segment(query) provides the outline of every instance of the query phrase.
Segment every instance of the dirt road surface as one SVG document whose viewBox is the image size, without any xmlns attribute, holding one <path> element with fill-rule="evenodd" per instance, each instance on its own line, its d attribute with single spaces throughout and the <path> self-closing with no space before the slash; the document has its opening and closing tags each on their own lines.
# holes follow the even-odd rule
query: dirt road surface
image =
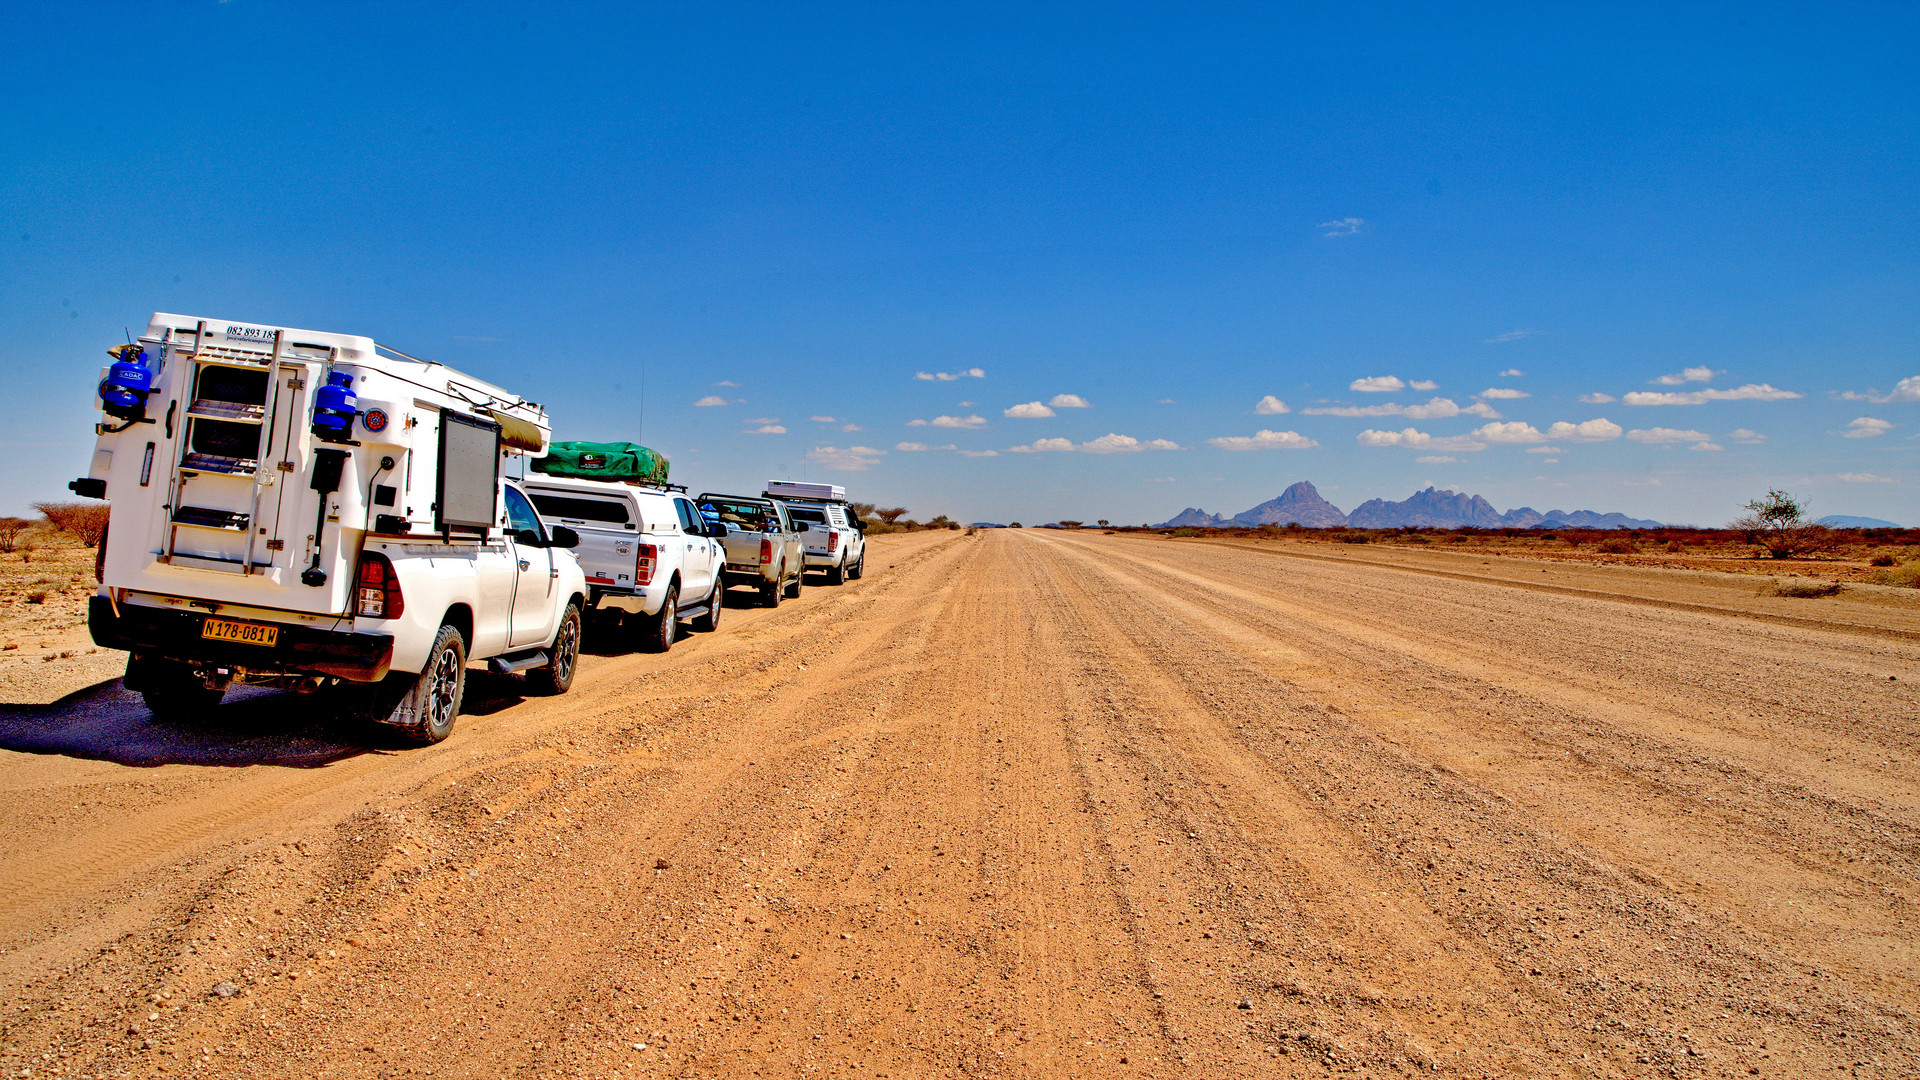
<svg viewBox="0 0 1920 1080">
<path fill-rule="evenodd" d="M 452 740 L 408 751 L 331 722 L 304 698 L 239 693 L 203 723 L 162 727 L 112 681 L 49 704 L 0 709 L 0 1076 L 669 1077 L 1899 1076 L 1920 1075 L 1915 905 L 1920 899 L 1920 643 L 1898 637 L 1624 601 L 1481 580 L 1155 538 L 1014 530 L 877 537 L 868 578 L 768 610 L 728 609 L 720 631 L 684 639 L 667 656 L 589 655 L 569 696 L 522 699 L 516 679 L 478 676 Z"/>
</svg>

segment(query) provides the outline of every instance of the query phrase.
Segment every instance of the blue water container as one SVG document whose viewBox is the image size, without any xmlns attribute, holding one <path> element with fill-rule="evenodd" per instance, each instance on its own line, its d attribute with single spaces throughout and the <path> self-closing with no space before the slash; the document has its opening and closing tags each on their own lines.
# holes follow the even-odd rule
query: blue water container
<svg viewBox="0 0 1920 1080">
<path fill-rule="evenodd" d="M 357 398 L 351 387 L 353 376 L 342 372 L 329 375 L 327 383 L 315 393 L 311 430 L 316 437 L 329 442 L 348 442 L 352 426 L 357 414 Z"/>
</svg>

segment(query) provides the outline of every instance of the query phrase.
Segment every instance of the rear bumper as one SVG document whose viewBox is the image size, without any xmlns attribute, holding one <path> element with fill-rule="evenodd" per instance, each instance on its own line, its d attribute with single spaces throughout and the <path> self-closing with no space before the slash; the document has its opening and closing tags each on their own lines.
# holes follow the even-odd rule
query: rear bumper
<svg viewBox="0 0 1920 1080">
<path fill-rule="evenodd" d="M 117 614 L 106 596 L 93 596 L 89 603 L 89 628 L 95 645 L 224 667 L 243 668 L 251 672 L 322 675 L 363 682 L 384 680 L 392 666 L 394 640 L 391 636 L 322 630 L 304 626 L 277 624 L 277 642 L 271 647 L 207 640 L 200 636 L 205 614 L 122 605 Z"/>
</svg>

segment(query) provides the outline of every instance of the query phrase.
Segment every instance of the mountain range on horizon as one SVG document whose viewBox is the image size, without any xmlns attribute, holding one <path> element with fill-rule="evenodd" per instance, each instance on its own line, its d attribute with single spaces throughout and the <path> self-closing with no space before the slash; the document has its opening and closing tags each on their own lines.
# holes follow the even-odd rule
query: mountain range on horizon
<svg viewBox="0 0 1920 1080">
<path fill-rule="evenodd" d="M 1602 529 L 1659 528 L 1661 522 L 1587 510 L 1550 510 L 1544 513 L 1523 506 L 1501 514 L 1484 497 L 1430 487 L 1399 501 L 1369 499 L 1347 514 L 1323 498 L 1310 481 L 1300 481 L 1287 488 L 1281 495 L 1228 518 L 1191 507 L 1156 527 L 1248 527 L 1295 524 L 1310 528 L 1399 528 L 1403 527 L 1464 528 L 1575 528 Z"/>
</svg>

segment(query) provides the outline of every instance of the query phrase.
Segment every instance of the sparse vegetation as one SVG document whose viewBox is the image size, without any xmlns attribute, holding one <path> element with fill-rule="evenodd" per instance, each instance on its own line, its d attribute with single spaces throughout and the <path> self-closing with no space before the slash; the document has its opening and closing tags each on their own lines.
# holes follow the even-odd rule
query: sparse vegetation
<svg viewBox="0 0 1920 1080">
<path fill-rule="evenodd" d="M 1840 582 L 1809 580 L 1775 581 L 1768 590 L 1774 595 L 1797 598 L 1812 598 L 1836 595 L 1845 588 Z"/>
<path fill-rule="evenodd" d="M 1771 489 L 1765 498 L 1744 504 L 1749 513 L 1730 522 L 1729 527 L 1741 532 L 1748 542 L 1762 548 L 1774 559 L 1782 559 L 1826 549 L 1832 542 L 1830 529 L 1810 523 L 1803 506 L 1788 493 L 1777 489 Z"/>
<path fill-rule="evenodd" d="M 1897 561 L 1893 555 L 1889 554 L 1881 554 L 1873 557 L 1869 562 L 1870 566 L 1881 567 L 1890 567 L 1895 565 Z"/>
<path fill-rule="evenodd" d="M 1632 540 L 1625 538 L 1617 538 L 1604 541 L 1597 546 L 1596 550 L 1601 553 L 1612 554 L 1637 554 L 1639 550 Z"/>
<path fill-rule="evenodd" d="M 0 518 L 0 553 L 14 553 L 19 549 L 31 523 L 25 519 L 13 517 Z"/>
<path fill-rule="evenodd" d="M 1920 560 L 1909 560 L 1895 569 L 1884 571 L 1875 577 L 1875 583 L 1910 588 L 1920 588 Z"/>
<path fill-rule="evenodd" d="M 874 516 L 890 526 L 896 523 L 909 512 L 907 507 L 897 507 L 886 509 L 877 509 L 873 511 Z"/>
<path fill-rule="evenodd" d="M 33 509 L 39 512 L 57 529 L 73 536 L 88 548 L 97 546 L 107 527 L 109 511 L 108 504 L 101 502 L 42 502 L 33 504 Z"/>
</svg>

